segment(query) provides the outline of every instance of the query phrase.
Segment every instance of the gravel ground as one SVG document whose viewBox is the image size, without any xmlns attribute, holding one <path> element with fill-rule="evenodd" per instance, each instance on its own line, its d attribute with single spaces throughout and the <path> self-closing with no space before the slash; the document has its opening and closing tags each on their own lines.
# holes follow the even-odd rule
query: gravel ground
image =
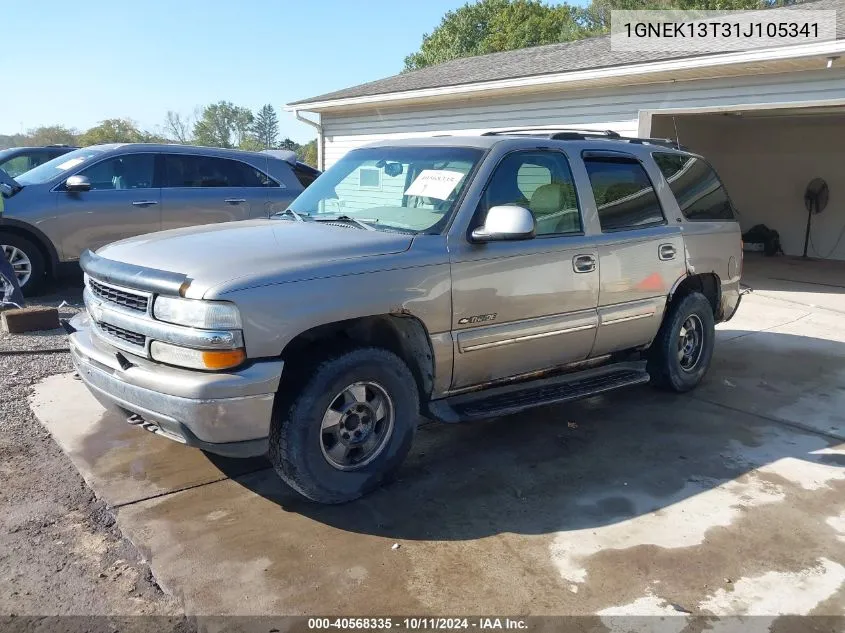
<svg viewBox="0 0 845 633">
<path fill-rule="evenodd" d="M 177 601 L 160 590 L 140 553 L 119 533 L 112 510 L 89 490 L 68 459 L 29 411 L 28 400 L 32 385 L 49 375 L 73 370 L 68 352 L 9 355 L 9 350 L 39 350 L 68 347 L 63 329 L 26 335 L 0 334 L 0 478 L 4 484 L 0 488 L 0 629 L 55 630 L 55 622 L 49 618 L 40 622 L 23 616 L 73 615 L 82 616 L 163 616 L 155 619 L 107 617 L 63 619 L 63 627 L 71 622 L 87 631 L 148 630 L 152 624 L 156 631 L 190 631 L 193 622 L 185 619 Z M 60 306 L 60 317 L 68 318 L 81 309 L 81 286 L 75 282 L 29 304 Z M 12 621 L 2 616 L 16 616 Z"/>
</svg>

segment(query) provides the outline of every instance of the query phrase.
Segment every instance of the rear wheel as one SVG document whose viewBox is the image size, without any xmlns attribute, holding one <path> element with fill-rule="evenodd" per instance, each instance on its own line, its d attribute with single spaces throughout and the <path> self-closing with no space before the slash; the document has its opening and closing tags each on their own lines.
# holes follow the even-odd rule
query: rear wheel
<svg viewBox="0 0 845 633">
<path fill-rule="evenodd" d="M 410 370 L 398 356 L 386 350 L 369 347 L 351 350 L 327 358 L 306 374 L 299 384 L 286 386 L 290 393 L 279 393 L 270 435 L 270 459 L 279 476 L 293 488 L 311 500 L 323 503 L 342 503 L 358 498 L 393 478 L 410 449 L 418 421 L 419 405 L 417 387 Z"/>
<path fill-rule="evenodd" d="M 0 247 L 15 272 L 21 290 L 25 296 L 32 296 L 38 293 L 44 285 L 46 269 L 44 258 L 38 246 L 28 239 L 13 233 L 0 232 Z"/>
<path fill-rule="evenodd" d="M 715 342 L 715 335 L 713 309 L 708 299 L 702 293 L 692 292 L 671 305 L 649 352 L 648 369 L 653 385 L 678 392 L 685 392 L 697 386 L 709 369 Z"/>
</svg>

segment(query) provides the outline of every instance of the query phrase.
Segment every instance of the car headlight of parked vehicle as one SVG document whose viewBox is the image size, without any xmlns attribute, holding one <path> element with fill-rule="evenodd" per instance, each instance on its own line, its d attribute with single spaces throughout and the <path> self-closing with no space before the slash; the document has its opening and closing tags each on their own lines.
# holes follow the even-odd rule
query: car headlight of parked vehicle
<svg viewBox="0 0 845 633">
<path fill-rule="evenodd" d="M 205 370 L 221 370 L 233 368 L 243 363 L 246 358 L 239 333 L 219 330 L 238 330 L 242 327 L 239 311 L 234 304 L 226 302 L 214 302 L 162 296 L 156 298 L 153 307 L 153 315 L 155 319 L 173 324 L 205 330 L 218 330 L 208 333 L 207 349 L 203 347 L 187 347 L 157 340 L 151 341 L 150 352 L 153 359 L 168 364 L 189 368 Z"/>
<path fill-rule="evenodd" d="M 226 302 L 214 302 L 162 296 L 156 298 L 153 309 L 153 316 L 158 320 L 180 325 L 204 329 L 240 329 L 242 325 L 239 311 L 234 304 Z"/>
</svg>

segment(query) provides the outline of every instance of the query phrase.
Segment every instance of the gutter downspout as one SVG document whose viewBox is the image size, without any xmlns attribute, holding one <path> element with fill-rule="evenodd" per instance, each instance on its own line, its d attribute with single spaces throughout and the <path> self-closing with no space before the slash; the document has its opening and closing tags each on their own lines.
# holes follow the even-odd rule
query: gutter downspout
<svg viewBox="0 0 845 633">
<path fill-rule="evenodd" d="M 321 171 L 325 170 L 324 159 L 324 143 L 323 128 L 321 123 L 304 117 L 300 114 L 299 110 L 294 109 L 293 113 L 296 119 L 316 129 L 317 131 L 317 150 L 318 154 L 317 161 L 317 168 Z"/>
</svg>

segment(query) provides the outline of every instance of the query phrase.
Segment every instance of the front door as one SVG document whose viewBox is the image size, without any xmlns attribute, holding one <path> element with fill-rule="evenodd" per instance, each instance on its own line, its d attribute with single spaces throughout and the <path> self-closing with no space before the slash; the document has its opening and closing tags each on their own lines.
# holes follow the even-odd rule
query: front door
<svg viewBox="0 0 845 633">
<path fill-rule="evenodd" d="M 602 233 L 596 240 L 601 274 L 598 310 L 599 324 L 593 356 L 648 345 L 659 328 L 668 296 L 676 280 L 685 274 L 684 243 L 679 226 L 668 224 L 651 179 L 643 164 L 629 153 L 603 152 L 584 152 L 583 159 L 594 196 Z"/>
<path fill-rule="evenodd" d="M 91 190 L 83 192 L 67 192 L 61 186 L 57 192 L 57 220 L 60 225 L 64 260 L 76 260 L 86 248 L 93 250 L 118 240 L 160 230 L 161 226 L 160 212 L 161 190 L 153 186 L 155 153 L 137 153 L 109 157 L 84 169 L 76 174 L 89 178 Z"/>
<path fill-rule="evenodd" d="M 167 229 L 221 222 L 269 217 L 268 180 L 264 174 L 247 164 L 234 159 L 188 154 L 163 154 L 162 199 L 162 229 Z"/>
<path fill-rule="evenodd" d="M 593 346 L 598 321 L 596 311 L 599 284 L 598 251 L 585 234 L 568 160 L 562 152 L 548 150 L 516 151 L 504 157 L 492 176 L 482 197 L 476 217 L 482 220 L 493 205 L 514 204 L 529 208 L 534 214 L 537 227 L 537 236 L 531 240 L 474 244 L 467 241 L 457 245 L 452 252 L 454 367 L 452 388 L 456 389 L 549 368 L 585 359 Z"/>
</svg>

